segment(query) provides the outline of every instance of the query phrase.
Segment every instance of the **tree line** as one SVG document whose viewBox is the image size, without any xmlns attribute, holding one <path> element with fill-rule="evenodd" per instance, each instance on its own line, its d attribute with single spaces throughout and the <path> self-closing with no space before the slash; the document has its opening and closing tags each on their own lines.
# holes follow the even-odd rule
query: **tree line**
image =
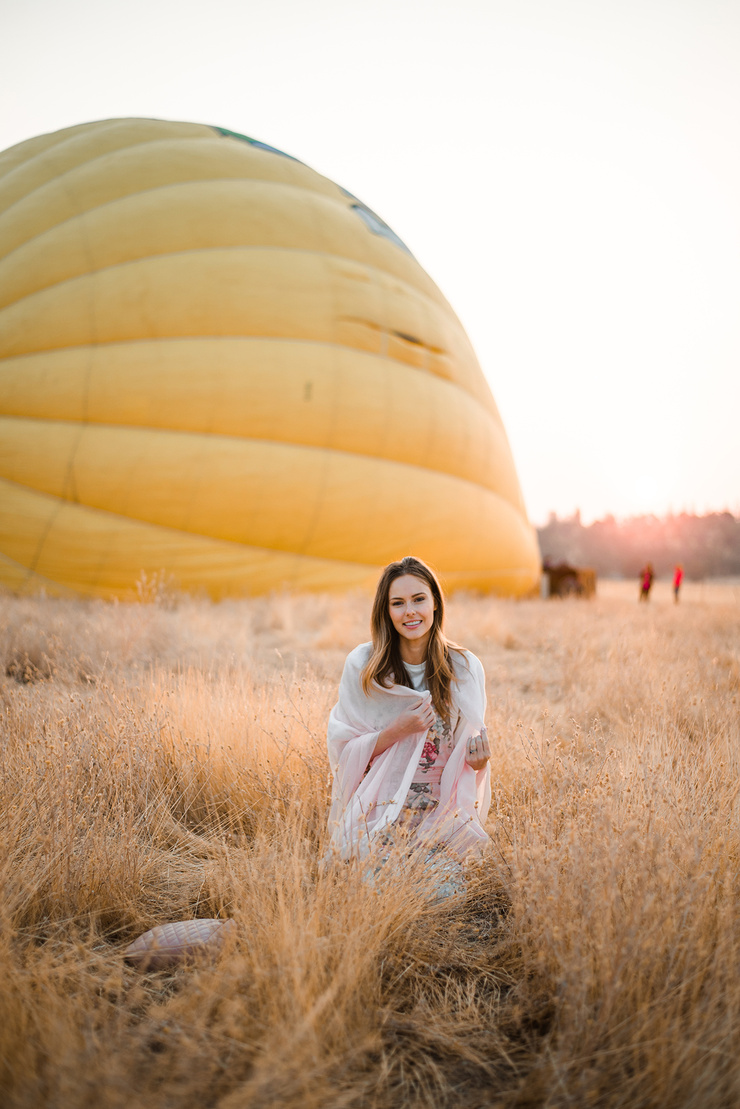
<svg viewBox="0 0 740 1109">
<path fill-rule="evenodd" d="M 707 577 L 740 575 L 740 520 L 727 511 L 700 516 L 684 513 L 661 518 L 650 515 L 632 517 L 621 521 L 610 516 L 586 526 L 581 523 L 580 513 L 560 520 L 553 512 L 545 526 L 537 530 L 542 558 L 553 565 L 564 561 L 579 567 L 593 567 L 600 576 L 635 577 L 649 560 L 657 576 L 667 576 L 678 563 L 683 566 L 686 577 L 697 580 Z"/>
</svg>

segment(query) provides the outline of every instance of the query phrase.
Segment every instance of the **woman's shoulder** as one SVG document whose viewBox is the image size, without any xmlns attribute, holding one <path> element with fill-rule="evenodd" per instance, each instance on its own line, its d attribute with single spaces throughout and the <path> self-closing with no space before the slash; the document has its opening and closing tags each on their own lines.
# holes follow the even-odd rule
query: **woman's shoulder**
<svg viewBox="0 0 740 1109">
<path fill-rule="evenodd" d="M 348 655 L 345 661 L 345 670 L 356 670 L 360 671 L 364 668 L 368 661 L 372 652 L 372 642 L 367 642 L 359 645 L 352 650 Z"/>
<path fill-rule="evenodd" d="M 481 662 L 473 652 L 461 647 L 455 647 L 450 649 L 450 656 L 452 664 L 457 680 L 468 675 L 483 676 L 484 672 Z"/>
</svg>

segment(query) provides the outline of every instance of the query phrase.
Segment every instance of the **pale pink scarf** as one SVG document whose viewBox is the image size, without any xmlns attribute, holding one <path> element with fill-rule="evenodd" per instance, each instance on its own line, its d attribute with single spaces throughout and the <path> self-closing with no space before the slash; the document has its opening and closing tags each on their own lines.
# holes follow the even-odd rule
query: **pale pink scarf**
<svg viewBox="0 0 740 1109">
<path fill-rule="evenodd" d="M 378 833 L 396 820 L 404 803 L 428 733 L 422 732 L 396 743 L 376 758 L 366 775 L 378 735 L 402 710 L 431 695 L 395 684 L 387 689 L 374 682 L 369 696 L 362 691 L 361 674 L 373 647 L 366 642 L 353 650 L 346 660 L 339 691 L 339 698 L 330 715 L 328 727 L 328 750 L 334 781 L 329 823 L 330 848 L 344 858 L 366 855 Z M 483 827 L 490 807 L 490 765 L 477 773 L 465 760 L 467 739 L 483 729 L 486 702 L 484 673 L 480 661 L 470 651 L 451 651 L 455 678 L 451 690 L 457 714 L 453 737 L 455 745 L 441 776 L 440 803 L 415 834 L 422 839 L 442 840 L 460 857 L 489 839 Z"/>
</svg>

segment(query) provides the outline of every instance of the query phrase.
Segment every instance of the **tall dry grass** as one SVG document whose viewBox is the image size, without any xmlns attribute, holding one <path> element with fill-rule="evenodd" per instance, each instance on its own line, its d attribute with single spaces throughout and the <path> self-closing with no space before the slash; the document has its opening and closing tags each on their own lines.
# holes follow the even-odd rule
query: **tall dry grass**
<svg viewBox="0 0 740 1109">
<path fill-rule="evenodd" d="M 448 633 L 480 655 L 488 676 L 494 779 L 490 853 L 471 871 L 466 899 L 435 905 L 414 861 L 373 889 L 350 866 L 320 867 L 330 782 L 324 744 L 325 723 L 347 650 L 367 637 L 367 599 L 285 596 L 216 605 L 156 593 L 151 604 L 115 604 L 0 598 L 0 698 L 2 729 L 0 952 L 0 1102 L 7 1107 L 198 1107 L 601 1106 L 731 1106 L 740 1102 L 740 902 L 738 822 L 740 587 L 688 585 L 677 607 L 666 590 L 639 607 L 632 587 L 606 584 L 596 602 L 507 602 L 460 596 L 450 602 Z M 238 938 L 217 962 L 144 975 L 123 963 L 125 943 L 158 922 L 218 914 L 239 921 Z"/>
</svg>

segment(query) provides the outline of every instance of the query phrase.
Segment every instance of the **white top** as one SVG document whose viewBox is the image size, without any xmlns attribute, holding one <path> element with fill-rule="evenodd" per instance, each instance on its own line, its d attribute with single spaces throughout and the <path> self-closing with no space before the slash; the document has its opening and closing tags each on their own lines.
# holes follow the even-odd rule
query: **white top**
<svg viewBox="0 0 740 1109">
<path fill-rule="evenodd" d="M 416 691 L 423 691 L 428 689 L 428 685 L 426 681 L 426 662 L 416 664 L 403 663 L 412 683 L 413 687 Z"/>
</svg>

